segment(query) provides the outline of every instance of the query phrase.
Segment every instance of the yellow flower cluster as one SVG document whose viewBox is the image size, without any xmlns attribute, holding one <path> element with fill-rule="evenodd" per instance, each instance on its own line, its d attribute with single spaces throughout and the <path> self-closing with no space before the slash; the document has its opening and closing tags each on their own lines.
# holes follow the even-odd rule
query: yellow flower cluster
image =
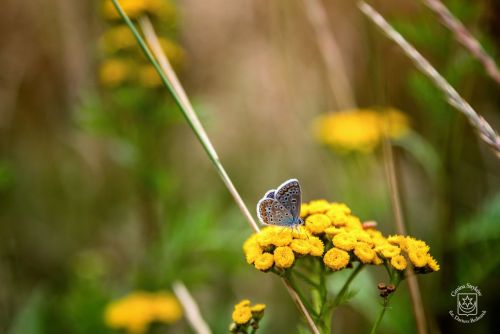
<svg viewBox="0 0 500 334">
<path fill-rule="evenodd" d="M 301 205 L 301 216 L 306 224 L 295 231 L 285 227 L 267 227 L 249 237 L 242 246 L 247 262 L 262 271 L 267 271 L 273 268 L 282 270 L 290 268 L 294 263 L 296 259 L 302 256 L 309 256 L 322 258 L 324 264 L 332 270 L 336 271 L 347 267 L 354 261 L 366 264 L 380 265 L 386 263 L 397 270 L 407 269 L 408 263 L 412 264 L 416 272 L 421 273 L 439 271 L 439 266 L 435 260 L 429 253 L 429 246 L 424 242 L 413 238 L 396 235 L 386 238 L 371 225 L 364 227 L 359 218 L 352 214 L 348 206 L 341 203 L 331 203 L 325 200 L 315 200 Z"/>
<path fill-rule="evenodd" d="M 141 85 L 151 88 L 157 87 L 161 85 L 161 80 L 154 67 L 147 63 L 145 58 L 139 55 L 137 43 L 130 29 L 124 24 L 122 24 L 119 16 L 111 1 L 107 0 L 103 2 L 103 15 L 105 19 L 109 21 L 110 25 L 102 35 L 100 41 L 101 46 L 107 57 L 102 63 L 99 69 L 99 78 L 101 83 L 107 87 L 116 87 L 128 82 L 137 82 Z M 175 7 L 167 0 L 121 0 L 120 4 L 129 17 L 133 19 L 145 14 L 149 15 L 154 19 L 158 19 L 164 22 L 173 22 L 175 19 Z M 169 32 L 165 31 L 159 31 L 160 36 L 159 42 L 166 55 L 174 67 L 181 65 L 184 57 L 183 50 L 174 41 L 164 36 Z"/>
<path fill-rule="evenodd" d="M 258 326 L 258 322 L 262 319 L 266 305 L 264 304 L 256 304 L 252 306 L 248 299 L 244 299 L 234 306 L 232 317 L 233 322 L 230 326 L 230 332 L 235 333 L 246 333 L 246 329 L 250 326 L 257 328 Z"/>
<path fill-rule="evenodd" d="M 130 333 L 136 334 L 145 333 L 151 323 L 156 322 L 169 324 L 178 321 L 182 316 L 182 309 L 176 298 L 172 294 L 165 292 L 154 292 L 136 291 L 118 300 L 114 301 L 107 305 L 104 315 L 104 319 L 107 326 L 117 329 L 123 329 Z"/>
<path fill-rule="evenodd" d="M 315 135 L 318 141 L 331 147 L 340 152 L 348 152 L 352 151 L 369 152 L 373 151 L 380 143 L 385 136 L 396 139 L 403 137 L 408 133 L 409 127 L 409 122 L 407 117 L 401 112 L 395 109 L 386 109 L 380 112 L 369 109 L 355 109 L 328 113 L 319 116 L 314 122 L 314 129 Z"/>
<path fill-rule="evenodd" d="M 244 243 L 243 248 L 247 262 L 254 265 L 258 269 L 262 271 L 267 271 L 274 267 L 282 269 L 286 269 L 291 267 L 297 257 L 308 255 L 318 257 L 323 256 L 324 246 L 320 238 L 314 236 L 303 227 L 299 227 L 299 229 L 295 231 L 289 228 L 271 226 L 263 229 L 258 233 L 251 236 Z"/>
</svg>

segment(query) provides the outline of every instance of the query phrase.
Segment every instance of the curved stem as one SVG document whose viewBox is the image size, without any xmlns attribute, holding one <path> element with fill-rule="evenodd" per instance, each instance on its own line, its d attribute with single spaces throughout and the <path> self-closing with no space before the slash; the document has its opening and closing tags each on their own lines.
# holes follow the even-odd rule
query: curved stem
<svg viewBox="0 0 500 334">
<path fill-rule="evenodd" d="M 386 304 L 384 301 L 384 304 L 381 310 L 380 311 L 378 316 L 370 332 L 370 334 L 375 334 L 377 331 L 379 325 L 385 313 L 386 308 Z"/>
</svg>

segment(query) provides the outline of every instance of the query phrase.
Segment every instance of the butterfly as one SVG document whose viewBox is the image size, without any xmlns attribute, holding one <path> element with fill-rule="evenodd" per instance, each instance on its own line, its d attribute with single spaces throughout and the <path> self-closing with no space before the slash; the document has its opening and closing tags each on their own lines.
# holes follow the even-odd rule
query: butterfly
<svg viewBox="0 0 500 334">
<path fill-rule="evenodd" d="M 299 217 L 301 205 L 301 190 L 300 185 L 297 179 L 290 179 L 282 184 L 275 190 L 269 190 L 257 204 L 257 214 L 261 223 L 265 225 L 272 225 L 295 228 L 304 223 L 303 220 Z"/>
</svg>

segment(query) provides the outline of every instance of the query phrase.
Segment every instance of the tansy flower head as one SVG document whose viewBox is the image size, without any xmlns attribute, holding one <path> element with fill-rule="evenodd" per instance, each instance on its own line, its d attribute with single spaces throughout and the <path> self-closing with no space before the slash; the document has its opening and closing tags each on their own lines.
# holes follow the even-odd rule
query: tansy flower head
<svg viewBox="0 0 500 334">
<path fill-rule="evenodd" d="M 256 268 L 262 271 L 266 271 L 268 270 L 273 266 L 274 262 L 274 258 L 272 254 L 268 253 L 263 253 L 256 258 L 254 263 L 255 267 Z"/>
<path fill-rule="evenodd" d="M 315 234 L 319 234 L 323 232 L 324 232 L 324 230 L 330 226 L 330 219 L 324 214 L 313 214 L 309 216 L 308 216 L 305 221 L 306 227 L 311 233 Z"/>
<path fill-rule="evenodd" d="M 316 119 L 313 126 L 316 138 L 320 142 L 327 145 L 341 153 L 351 152 L 349 151 L 369 152 L 373 151 L 375 147 L 379 145 L 384 136 L 388 136 L 392 138 L 400 138 L 408 133 L 408 121 L 405 115 L 394 109 L 388 109 L 381 112 L 368 109 L 355 109 L 323 114 Z"/>
<path fill-rule="evenodd" d="M 257 328 L 260 321 L 264 315 L 264 311 L 267 305 L 263 304 L 257 304 L 252 306 L 249 300 L 245 299 L 235 305 L 232 315 L 233 322 L 230 326 L 230 331 L 233 333 L 246 333 L 249 327 Z"/>
<path fill-rule="evenodd" d="M 408 252 L 408 256 L 410 260 L 415 267 L 423 267 L 427 264 L 428 260 L 428 253 L 422 249 L 410 249 Z"/>
<path fill-rule="evenodd" d="M 376 254 L 374 250 L 371 247 L 371 246 L 363 242 L 359 242 L 355 245 L 354 249 L 354 253 L 362 263 L 371 263 L 374 258 Z"/>
<path fill-rule="evenodd" d="M 310 238 L 306 240 L 309 242 L 310 250 L 310 255 L 318 257 L 323 255 L 324 249 L 324 245 L 320 238 L 314 237 L 310 237 Z"/>
<path fill-rule="evenodd" d="M 345 268 L 349 262 L 350 256 L 349 258 L 349 254 L 345 251 L 337 248 L 333 248 L 326 252 L 324 256 L 323 260 L 326 266 L 333 270 L 339 270 Z"/>
<path fill-rule="evenodd" d="M 429 254 L 427 256 L 427 266 L 434 272 L 438 271 L 440 270 L 440 266 L 434 258 Z"/>
<path fill-rule="evenodd" d="M 180 319 L 182 315 L 182 310 L 176 298 L 172 295 L 166 292 L 150 293 L 152 292 L 137 291 L 111 303 L 106 308 L 104 318 L 105 322 L 110 328 L 123 329 L 130 333 L 143 333 L 147 331 L 149 325 L 153 322 L 172 323 Z"/>
<path fill-rule="evenodd" d="M 309 254 L 310 250 L 311 250 L 311 246 L 308 240 L 298 239 L 293 239 L 290 245 L 290 248 L 296 253 L 300 255 L 304 255 Z"/>
<path fill-rule="evenodd" d="M 353 250 L 357 242 L 355 236 L 352 234 L 347 232 L 343 232 L 336 235 L 332 238 L 332 241 L 335 247 L 348 251 Z"/>
<path fill-rule="evenodd" d="M 277 267 L 285 269 L 291 267 L 293 264 L 295 259 L 294 254 L 291 248 L 286 246 L 279 246 L 281 247 L 277 247 L 274 251 L 274 262 Z"/>
<path fill-rule="evenodd" d="M 400 271 L 404 270 L 407 266 L 407 262 L 403 255 L 397 255 L 393 257 L 392 257 L 390 262 L 392 266 L 396 269 Z"/>
<path fill-rule="evenodd" d="M 317 213 L 324 213 L 329 210 L 330 206 L 329 202 L 323 199 L 319 199 L 321 200 L 314 200 L 309 203 L 308 208 L 308 214 L 311 215 Z"/>
<path fill-rule="evenodd" d="M 391 258 L 400 254 L 401 253 L 401 249 L 397 246 L 386 243 L 387 244 L 383 244 L 376 247 L 376 249 L 378 253 L 379 254 L 386 258 Z"/>
<path fill-rule="evenodd" d="M 232 318 L 233 320 L 236 324 L 241 325 L 248 323 L 252 318 L 252 313 L 250 307 L 235 307 L 235 308 L 232 314 Z"/>
</svg>

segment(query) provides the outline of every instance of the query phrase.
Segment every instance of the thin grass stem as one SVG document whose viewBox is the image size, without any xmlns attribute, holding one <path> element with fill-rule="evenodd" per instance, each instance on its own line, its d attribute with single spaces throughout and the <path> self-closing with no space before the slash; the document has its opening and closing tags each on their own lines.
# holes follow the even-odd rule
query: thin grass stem
<svg viewBox="0 0 500 334">
<path fill-rule="evenodd" d="M 500 138 L 491 125 L 480 115 L 472 108 L 470 104 L 463 99 L 458 93 L 414 47 L 386 21 L 384 17 L 378 13 L 375 9 L 363 1 L 359 1 L 358 6 L 363 13 L 386 34 L 387 37 L 396 43 L 413 62 L 418 69 L 430 79 L 439 90 L 441 90 L 446 97 L 448 103 L 466 116 L 469 122 L 476 130 L 483 141 L 488 144 L 498 158 L 500 158 Z"/>
<path fill-rule="evenodd" d="M 327 71 L 327 78 L 333 95 L 338 108 L 344 109 L 349 108 L 355 108 L 356 104 L 354 94 L 345 69 L 345 64 L 337 42 L 331 30 L 329 21 L 324 6 L 320 0 L 302 0 L 306 10 L 305 12 L 309 22 L 313 27 L 318 47 L 325 66 Z"/>
<path fill-rule="evenodd" d="M 181 304 L 185 314 L 187 320 L 194 332 L 201 334 L 210 334 L 212 333 L 209 327 L 203 318 L 196 302 L 184 284 L 179 281 L 175 281 L 172 286 L 174 292 Z"/>
<path fill-rule="evenodd" d="M 456 40 L 476 58 L 483 66 L 487 74 L 500 85 L 500 70 L 492 57 L 487 53 L 479 42 L 469 31 L 451 12 L 440 0 L 422 0 L 425 5 L 439 17 L 443 25 L 451 31 L 454 35 Z"/>
</svg>

